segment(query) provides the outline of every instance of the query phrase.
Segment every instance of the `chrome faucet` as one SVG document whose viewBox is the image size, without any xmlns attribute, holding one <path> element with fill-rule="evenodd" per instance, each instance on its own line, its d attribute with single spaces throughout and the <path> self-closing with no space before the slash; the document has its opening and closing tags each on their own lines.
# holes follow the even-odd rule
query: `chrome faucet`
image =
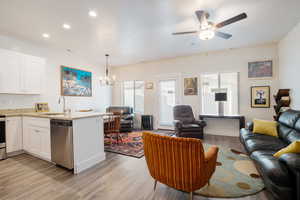
<svg viewBox="0 0 300 200">
<path fill-rule="evenodd" d="M 61 99 L 63 102 L 63 113 L 66 113 L 67 112 L 66 107 L 66 105 L 65 96 L 60 96 L 59 99 L 58 103 L 61 104 Z"/>
</svg>

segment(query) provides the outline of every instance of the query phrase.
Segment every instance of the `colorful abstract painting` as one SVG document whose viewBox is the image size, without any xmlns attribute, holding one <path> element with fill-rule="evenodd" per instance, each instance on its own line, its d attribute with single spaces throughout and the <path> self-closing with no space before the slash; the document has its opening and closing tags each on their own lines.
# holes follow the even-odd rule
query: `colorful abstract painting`
<svg viewBox="0 0 300 200">
<path fill-rule="evenodd" d="M 258 62 L 249 62 L 248 65 L 248 78 L 272 78 L 273 74 L 272 65 L 272 61 L 262 61 Z"/>
<path fill-rule="evenodd" d="M 92 96 L 92 73 L 90 72 L 64 66 L 61 66 L 61 95 L 64 96 L 83 96 L 88 97 Z"/>
</svg>

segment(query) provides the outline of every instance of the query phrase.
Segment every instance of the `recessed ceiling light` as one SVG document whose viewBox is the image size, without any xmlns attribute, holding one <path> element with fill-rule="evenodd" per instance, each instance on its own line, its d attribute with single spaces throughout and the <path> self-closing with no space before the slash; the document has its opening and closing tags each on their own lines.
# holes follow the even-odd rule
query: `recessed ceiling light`
<svg viewBox="0 0 300 200">
<path fill-rule="evenodd" d="M 50 36 L 48 33 L 45 33 L 41 35 L 43 36 L 43 37 L 47 39 L 51 37 Z"/>
<path fill-rule="evenodd" d="M 93 10 L 90 10 L 89 12 L 89 16 L 94 18 L 97 17 L 97 12 Z"/>
<path fill-rule="evenodd" d="M 66 29 L 71 29 L 71 26 L 68 24 L 63 24 L 63 28 Z"/>
</svg>

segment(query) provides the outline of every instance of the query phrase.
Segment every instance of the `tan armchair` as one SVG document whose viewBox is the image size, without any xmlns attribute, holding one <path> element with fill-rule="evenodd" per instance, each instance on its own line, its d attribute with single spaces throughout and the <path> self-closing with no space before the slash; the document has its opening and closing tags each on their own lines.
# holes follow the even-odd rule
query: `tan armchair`
<svg viewBox="0 0 300 200">
<path fill-rule="evenodd" d="M 179 138 L 166 136 L 145 132 L 143 133 L 144 151 L 146 160 L 151 176 L 155 179 L 154 190 L 158 181 L 173 188 L 190 193 L 190 199 L 193 199 L 193 192 L 201 188 L 207 184 L 209 184 L 209 181 L 215 170 L 218 151 L 218 147 L 214 146 L 210 147 L 206 153 L 204 152 L 201 140 L 190 138 Z"/>
</svg>

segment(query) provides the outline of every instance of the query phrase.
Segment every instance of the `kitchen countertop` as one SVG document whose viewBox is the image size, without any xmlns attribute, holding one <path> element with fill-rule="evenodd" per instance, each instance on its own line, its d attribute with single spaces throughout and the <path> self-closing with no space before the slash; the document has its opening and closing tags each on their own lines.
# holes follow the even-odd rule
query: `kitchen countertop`
<svg viewBox="0 0 300 200">
<path fill-rule="evenodd" d="M 24 116 L 31 117 L 46 118 L 51 119 L 70 120 L 74 120 L 83 118 L 100 117 L 108 115 L 107 113 L 93 112 L 73 112 L 69 114 L 58 113 L 52 112 L 47 113 L 31 112 L 25 112 L 17 111 L 15 112 L 12 111 L 8 112 L 0 112 L 0 115 L 3 115 L 7 117 L 11 117 Z"/>
</svg>

